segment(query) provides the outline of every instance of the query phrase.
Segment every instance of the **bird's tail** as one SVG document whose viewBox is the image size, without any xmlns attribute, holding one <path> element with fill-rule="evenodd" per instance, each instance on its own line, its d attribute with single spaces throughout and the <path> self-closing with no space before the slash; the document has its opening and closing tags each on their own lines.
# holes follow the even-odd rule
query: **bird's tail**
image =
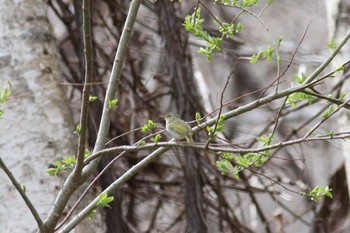
<svg viewBox="0 0 350 233">
<path fill-rule="evenodd" d="M 188 137 L 186 137 L 186 141 L 187 139 L 188 144 L 193 145 L 194 143 L 192 136 Z"/>
</svg>

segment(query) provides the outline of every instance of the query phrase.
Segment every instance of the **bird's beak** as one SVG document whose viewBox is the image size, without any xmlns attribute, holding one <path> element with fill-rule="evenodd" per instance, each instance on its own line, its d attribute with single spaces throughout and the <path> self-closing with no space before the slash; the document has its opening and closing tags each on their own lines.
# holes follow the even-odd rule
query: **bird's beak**
<svg viewBox="0 0 350 233">
<path fill-rule="evenodd" d="M 165 115 L 161 115 L 160 117 L 164 119 L 165 117 Z"/>
</svg>

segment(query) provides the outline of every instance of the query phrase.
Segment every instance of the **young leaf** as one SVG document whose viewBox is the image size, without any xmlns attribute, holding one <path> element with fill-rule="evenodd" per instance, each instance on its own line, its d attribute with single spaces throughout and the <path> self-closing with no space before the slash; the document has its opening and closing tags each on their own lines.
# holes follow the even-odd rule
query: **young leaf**
<svg viewBox="0 0 350 233">
<path fill-rule="evenodd" d="M 89 98 L 89 102 L 92 102 L 94 101 L 99 97 L 95 96 L 91 96 L 90 94 Z"/>
<path fill-rule="evenodd" d="M 157 124 L 151 120 L 148 120 L 148 122 L 146 125 L 145 123 L 141 130 L 142 132 L 147 133 L 153 129 L 157 127 Z"/>
<path fill-rule="evenodd" d="M 81 127 L 79 123 L 78 125 L 77 123 L 76 128 L 74 133 L 79 135 L 81 131 Z"/>
<path fill-rule="evenodd" d="M 118 99 L 111 99 L 113 100 L 108 100 L 108 110 L 112 110 L 110 109 L 115 108 L 117 107 Z"/>
<path fill-rule="evenodd" d="M 156 143 L 163 137 L 159 134 L 158 133 L 155 137 L 151 138 L 151 142 L 152 140 L 155 144 Z"/>
<path fill-rule="evenodd" d="M 335 42 L 334 36 L 332 36 L 328 44 L 327 43 L 327 47 L 333 50 L 337 47 L 336 43 Z"/>
<path fill-rule="evenodd" d="M 92 220 L 94 215 L 97 211 L 95 209 L 91 211 L 87 216 L 88 219 L 91 220 Z"/>
<path fill-rule="evenodd" d="M 109 196 L 109 198 L 107 193 L 102 193 L 99 195 L 99 199 L 97 203 L 98 206 L 107 207 L 111 208 L 112 207 L 108 204 L 114 200 L 114 197 L 113 196 Z"/>
</svg>

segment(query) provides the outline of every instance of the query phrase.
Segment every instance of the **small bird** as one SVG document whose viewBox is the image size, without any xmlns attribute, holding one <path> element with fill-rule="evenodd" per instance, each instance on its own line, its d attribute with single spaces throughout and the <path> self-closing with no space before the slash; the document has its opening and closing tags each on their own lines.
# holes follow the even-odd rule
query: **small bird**
<svg viewBox="0 0 350 233">
<path fill-rule="evenodd" d="M 180 140 L 185 139 L 187 140 L 188 144 L 194 144 L 194 142 L 192 136 L 193 133 L 190 126 L 177 115 L 177 114 L 171 112 L 161 117 L 165 119 L 166 123 L 166 129 L 171 136 L 176 140 Z"/>
</svg>

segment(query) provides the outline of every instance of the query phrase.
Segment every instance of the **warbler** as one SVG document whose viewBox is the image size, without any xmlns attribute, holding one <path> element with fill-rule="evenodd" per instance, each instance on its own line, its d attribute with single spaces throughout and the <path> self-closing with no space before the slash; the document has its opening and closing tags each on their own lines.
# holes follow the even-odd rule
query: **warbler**
<svg viewBox="0 0 350 233">
<path fill-rule="evenodd" d="M 166 123 L 166 129 L 171 136 L 176 140 L 178 141 L 179 140 L 186 139 L 188 144 L 194 144 L 193 138 L 192 137 L 193 133 L 190 126 L 177 115 L 177 114 L 171 112 L 161 117 L 165 119 Z"/>
</svg>

